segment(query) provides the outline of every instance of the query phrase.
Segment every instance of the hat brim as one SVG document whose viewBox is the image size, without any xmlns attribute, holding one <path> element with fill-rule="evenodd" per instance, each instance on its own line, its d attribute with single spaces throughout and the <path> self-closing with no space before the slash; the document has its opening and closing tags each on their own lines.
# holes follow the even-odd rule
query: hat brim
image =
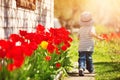
<svg viewBox="0 0 120 80">
<path fill-rule="evenodd" d="M 93 20 L 87 21 L 81 21 L 80 19 L 80 26 L 91 26 L 95 23 L 94 22 Z"/>
</svg>

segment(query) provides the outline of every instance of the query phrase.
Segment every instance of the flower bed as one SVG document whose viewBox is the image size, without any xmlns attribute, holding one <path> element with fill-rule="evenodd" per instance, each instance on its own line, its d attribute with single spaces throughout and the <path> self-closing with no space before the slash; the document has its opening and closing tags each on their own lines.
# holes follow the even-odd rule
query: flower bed
<svg viewBox="0 0 120 80">
<path fill-rule="evenodd" d="M 69 57 L 67 56 L 68 50 L 69 46 L 70 48 L 70 43 L 72 40 L 71 36 L 70 38 L 70 33 L 64 28 L 63 27 L 59 28 L 51 28 L 47 31 L 46 31 L 45 27 L 39 24 L 40 25 L 36 26 L 36 31 L 34 32 L 29 33 L 26 31 L 21 30 L 20 29 L 19 34 L 11 34 L 9 38 L 4 40 L 0 40 L 0 76 L 0 80 L 30 80 L 53 80 L 58 72 L 65 69 L 66 68 L 70 65 Z"/>
</svg>

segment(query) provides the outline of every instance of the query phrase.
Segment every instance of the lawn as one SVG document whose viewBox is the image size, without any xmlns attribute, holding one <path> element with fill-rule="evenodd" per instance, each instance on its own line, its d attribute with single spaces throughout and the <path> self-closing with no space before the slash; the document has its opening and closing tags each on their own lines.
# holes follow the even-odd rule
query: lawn
<svg viewBox="0 0 120 80">
<path fill-rule="evenodd" d="M 95 80 L 120 80 L 120 51 L 119 47 L 120 43 L 120 40 L 115 40 L 117 41 L 105 42 L 107 41 L 100 42 L 99 40 L 95 46 L 95 51 L 93 55 L 94 65 L 96 74 L 95 78 L 97 79 Z"/>
<path fill-rule="evenodd" d="M 95 71 L 96 74 L 95 79 L 98 80 L 120 80 L 120 49 L 119 44 L 120 46 L 120 40 L 116 39 L 118 40 L 107 41 L 103 41 L 95 40 L 96 41 L 95 46 L 95 50 L 93 55 L 93 59 Z M 78 43 L 77 36 L 75 33 L 72 37 L 73 37 L 73 41 L 71 45 L 69 53 L 71 57 L 71 59 L 72 65 L 73 63 L 78 61 L 78 51 L 77 53 L 78 49 L 77 51 L 78 47 Z"/>
</svg>

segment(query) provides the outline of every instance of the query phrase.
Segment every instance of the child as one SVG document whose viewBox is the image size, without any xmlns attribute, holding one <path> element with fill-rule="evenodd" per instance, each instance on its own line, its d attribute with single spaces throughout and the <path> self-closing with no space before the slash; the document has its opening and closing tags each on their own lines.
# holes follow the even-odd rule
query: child
<svg viewBox="0 0 120 80">
<path fill-rule="evenodd" d="M 103 40 L 103 38 L 97 35 L 96 34 L 95 29 L 93 25 L 94 21 L 93 23 L 92 15 L 88 12 L 83 12 L 81 15 L 80 21 L 80 25 L 81 25 L 80 29 L 78 33 L 78 39 L 80 39 L 79 43 L 78 54 L 79 52 L 79 57 L 78 61 L 79 65 L 79 76 L 84 76 L 84 70 L 86 69 L 90 72 L 88 73 L 93 73 L 94 69 L 93 67 L 92 54 L 94 50 L 94 41 L 93 37 L 97 38 L 98 39 Z"/>
</svg>

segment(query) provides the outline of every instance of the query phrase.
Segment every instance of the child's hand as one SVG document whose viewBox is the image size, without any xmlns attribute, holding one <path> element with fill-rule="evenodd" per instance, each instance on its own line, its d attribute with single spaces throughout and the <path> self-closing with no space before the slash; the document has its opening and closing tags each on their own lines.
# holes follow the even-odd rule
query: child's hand
<svg viewBox="0 0 120 80">
<path fill-rule="evenodd" d="M 103 34 L 99 36 L 104 39 L 101 40 L 103 40 L 109 41 L 109 36 L 107 34 Z"/>
<path fill-rule="evenodd" d="M 106 39 L 100 36 L 99 39 L 102 41 Z"/>
</svg>

